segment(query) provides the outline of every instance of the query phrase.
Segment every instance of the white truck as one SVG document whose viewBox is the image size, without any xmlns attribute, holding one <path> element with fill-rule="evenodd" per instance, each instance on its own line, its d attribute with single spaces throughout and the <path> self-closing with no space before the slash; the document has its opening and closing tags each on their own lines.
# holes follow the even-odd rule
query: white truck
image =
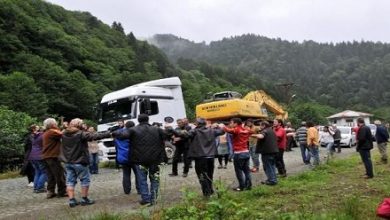
<svg viewBox="0 0 390 220">
<path fill-rule="evenodd" d="M 97 132 L 107 131 L 110 127 L 117 125 L 117 120 L 122 120 L 126 121 L 131 120 L 136 124 L 138 123 L 137 118 L 139 114 L 148 114 L 150 123 L 156 122 L 163 124 L 168 121 L 172 120 L 174 124 L 177 119 L 185 118 L 186 116 L 185 108 L 181 86 L 181 80 L 177 77 L 173 77 L 150 81 L 138 84 L 116 91 L 107 94 L 103 96 L 100 103 Z M 116 154 L 113 139 L 104 139 L 98 142 L 99 148 L 99 156 L 101 161 L 115 161 Z"/>
</svg>

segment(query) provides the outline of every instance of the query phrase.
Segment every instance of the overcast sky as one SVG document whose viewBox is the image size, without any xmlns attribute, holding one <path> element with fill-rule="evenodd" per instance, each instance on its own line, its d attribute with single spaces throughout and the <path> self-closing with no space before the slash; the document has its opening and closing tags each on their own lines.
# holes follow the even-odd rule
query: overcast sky
<svg viewBox="0 0 390 220">
<path fill-rule="evenodd" d="M 109 25 L 114 21 L 118 21 L 122 23 L 126 33 L 132 32 L 139 38 L 150 37 L 155 34 L 170 33 L 197 42 L 205 41 L 209 42 L 236 35 L 248 33 L 253 33 L 273 38 L 278 37 L 289 40 L 313 40 L 321 42 L 334 42 L 358 40 L 364 40 L 390 42 L 390 0 L 385 0 L 47 0 L 51 2 L 60 5 L 69 10 L 87 11 Z"/>
</svg>

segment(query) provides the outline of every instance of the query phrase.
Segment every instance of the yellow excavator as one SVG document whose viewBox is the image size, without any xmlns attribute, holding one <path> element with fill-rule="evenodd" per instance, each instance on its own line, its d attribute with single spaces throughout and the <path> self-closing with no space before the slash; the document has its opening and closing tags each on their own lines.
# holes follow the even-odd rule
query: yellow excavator
<svg viewBox="0 0 390 220">
<path fill-rule="evenodd" d="M 205 100 L 205 102 L 200 104 L 196 106 L 196 116 L 204 118 L 211 121 L 225 121 L 235 117 L 243 118 L 244 119 L 248 118 L 259 119 L 270 119 L 269 111 L 273 113 L 274 117 L 285 120 L 288 116 L 288 113 L 284 110 L 280 104 L 279 104 L 262 90 L 255 90 L 257 91 L 252 91 L 243 97 L 240 93 L 232 91 L 226 91 L 218 93 L 213 94 L 210 99 Z"/>
</svg>

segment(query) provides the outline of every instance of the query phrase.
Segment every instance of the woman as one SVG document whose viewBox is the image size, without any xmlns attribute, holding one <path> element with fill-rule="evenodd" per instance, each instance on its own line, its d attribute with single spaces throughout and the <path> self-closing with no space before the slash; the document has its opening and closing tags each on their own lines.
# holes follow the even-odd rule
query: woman
<svg viewBox="0 0 390 220">
<path fill-rule="evenodd" d="M 98 174 L 98 165 L 99 161 L 98 154 L 98 146 L 97 141 L 92 141 L 88 142 L 88 148 L 90 155 L 90 167 L 89 165 L 90 173 L 93 174 Z M 94 126 L 93 128 L 92 126 L 88 128 L 88 132 L 94 133 L 95 131 Z"/>
<path fill-rule="evenodd" d="M 217 156 L 219 164 L 218 169 L 223 169 L 221 168 L 227 169 L 227 165 L 228 163 L 231 150 L 229 149 L 232 149 L 231 134 L 227 134 L 225 135 L 224 135 L 217 137 L 217 146 L 218 156 Z M 223 158 L 224 160 L 224 166 L 223 163 Z"/>
<path fill-rule="evenodd" d="M 26 136 L 24 142 L 24 161 L 23 166 L 20 172 L 20 174 L 24 176 L 24 175 L 27 176 L 28 181 L 28 185 L 26 186 L 32 187 L 34 186 L 34 182 L 33 184 L 34 178 L 34 169 L 31 163 L 28 159 L 32 148 L 32 143 L 34 138 L 34 134 L 39 127 L 36 126 L 38 125 L 32 124 L 28 129 L 29 133 Z"/>
<path fill-rule="evenodd" d="M 45 185 L 46 180 L 47 182 L 47 177 L 44 163 L 42 159 L 42 153 L 43 133 L 39 131 L 39 127 L 35 125 L 33 126 L 35 126 L 32 130 L 32 147 L 28 159 L 31 163 L 34 169 L 35 176 L 34 177 L 34 193 L 42 193 L 46 192 Z"/>
</svg>

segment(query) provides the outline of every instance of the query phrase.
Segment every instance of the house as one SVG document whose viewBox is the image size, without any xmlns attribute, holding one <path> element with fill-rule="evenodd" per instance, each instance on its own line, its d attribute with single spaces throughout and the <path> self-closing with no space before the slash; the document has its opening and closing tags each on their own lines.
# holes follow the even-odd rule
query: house
<svg viewBox="0 0 390 220">
<path fill-rule="evenodd" d="M 332 115 L 328 117 L 327 118 L 329 122 L 329 123 L 338 125 L 339 126 L 349 126 L 353 127 L 357 126 L 357 119 L 359 118 L 363 118 L 366 124 L 370 124 L 370 117 L 374 116 L 373 115 L 368 113 L 358 112 L 349 110 L 345 110 L 345 111 Z"/>
</svg>

